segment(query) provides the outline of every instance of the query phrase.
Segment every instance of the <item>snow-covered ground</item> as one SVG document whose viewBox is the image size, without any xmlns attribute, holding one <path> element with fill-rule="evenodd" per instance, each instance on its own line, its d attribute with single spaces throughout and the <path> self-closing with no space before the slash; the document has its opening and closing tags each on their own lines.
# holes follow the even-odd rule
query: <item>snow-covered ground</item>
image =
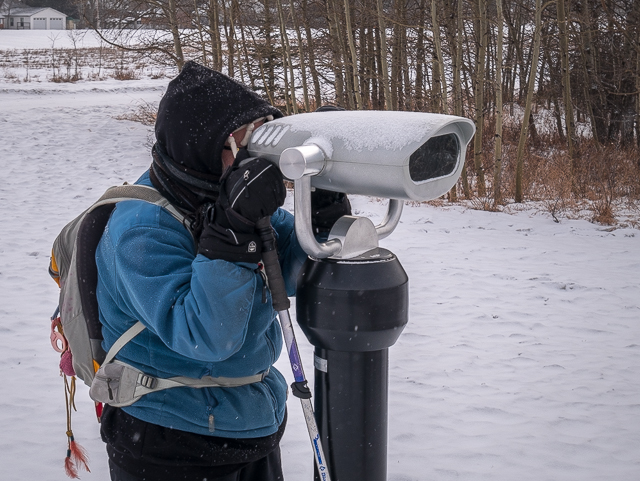
<svg viewBox="0 0 640 481">
<path fill-rule="evenodd" d="M 397 254 L 410 277 L 410 321 L 390 354 L 388 477 L 389 481 L 448 480 L 640 480 L 640 231 L 632 229 L 611 230 L 580 220 L 556 222 L 527 209 L 511 215 L 470 210 L 460 206 L 407 206 L 397 230 L 381 244 Z M 112 185 L 134 180 L 149 166 L 150 127 L 117 119 L 143 102 L 158 102 L 168 80 L 81 82 L 75 84 L 15 83 L 0 81 L 0 373 L 3 383 L 0 399 L 0 479 L 11 481 L 57 481 L 65 479 L 63 464 L 66 448 L 66 422 L 62 379 L 58 376 L 58 357 L 49 344 L 49 318 L 57 302 L 58 289 L 47 273 L 51 243 L 62 226 Z M 298 401 L 289 400 L 289 424 L 281 447 L 287 481 L 312 480 L 312 454 Z M 75 436 L 90 452 L 92 473 L 81 473 L 83 480 L 108 481 L 106 456 L 85 385 L 79 385 L 73 422 Z M 353 198 L 356 213 L 379 219 L 386 207 L 375 199 Z M 298 329 L 298 338 L 308 378 L 313 378 L 312 348 Z M 277 367 L 291 379 L 287 358 L 282 355 Z"/>
<path fill-rule="evenodd" d="M 100 39 L 92 30 L 24 30 L 20 31 L 14 30 L 0 30 L 0 50 L 19 49 L 43 49 L 55 47 L 56 48 L 74 48 L 74 40 L 77 48 L 84 48 L 98 47 L 102 44 Z"/>
</svg>

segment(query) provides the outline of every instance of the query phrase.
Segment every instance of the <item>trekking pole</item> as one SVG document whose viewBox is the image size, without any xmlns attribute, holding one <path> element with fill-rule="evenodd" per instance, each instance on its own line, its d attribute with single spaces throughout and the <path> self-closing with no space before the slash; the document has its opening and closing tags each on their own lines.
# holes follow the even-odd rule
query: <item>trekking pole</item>
<svg viewBox="0 0 640 481">
<path fill-rule="evenodd" d="M 322 481 L 330 481 L 329 471 L 323 451 L 311 401 L 311 392 L 307 385 L 291 320 L 289 313 L 290 301 L 287 295 L 277 253 L 275 238 L 269 217 L 264 217 L 257 222 L 256 226 L 262 242 L 262 258 L 272 297 L 273 306 L 279 317 L 295 381 L 291 385 L 293 395 L 300 399 L 312 446 L 314 452 L 316 465 Z"/>
</svg>

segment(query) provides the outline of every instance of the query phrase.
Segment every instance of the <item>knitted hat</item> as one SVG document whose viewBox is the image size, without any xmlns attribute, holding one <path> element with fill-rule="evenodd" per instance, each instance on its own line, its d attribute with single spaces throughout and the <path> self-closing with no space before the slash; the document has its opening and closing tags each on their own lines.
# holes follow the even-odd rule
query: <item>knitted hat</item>
<svg viewBox="0 0 640 481">
<path fill-rule="evenodd" d="M 261 117 L 272 116 L 276 118 L 282 117 L 282 113 L 246 86 L 221 73 L 190 61 L 183 66 L 179 75 L 169 83 L 167 90 L 160 103 L 155 126 L 156 140 L 176 165 L 185 167 L 184 172 L 192 172 L 219 177 L 222 173 L 221 151 L 230 134 L 239 127 Z"/>
</svg>

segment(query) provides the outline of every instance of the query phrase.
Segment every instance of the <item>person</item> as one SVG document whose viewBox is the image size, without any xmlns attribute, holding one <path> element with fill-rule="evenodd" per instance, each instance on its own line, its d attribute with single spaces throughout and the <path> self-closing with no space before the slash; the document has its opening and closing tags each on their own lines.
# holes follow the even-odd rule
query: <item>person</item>
<svg viewBox="0 0 640 481">
<path fill-rule="evenodd" d="M 282 374 L 273 366 L 282 348 L 282 334 L 260 266 L 260 239 L 253 224 L 269 215 L 277 241 L 278 253 L 288 295 L 295 295 L 295 279 L 306 257 L 296 239 L 292 214 L 282 209 L 286 191 L 279 168 L 262 158 L 248 158 L 245 148 L 254 129 L 283 114 L 247 87 L 222 74 L 190 61 L 170 83 L 158 107 L 151 167 L 136 183 L 155 188 L 189 219 L 182 224 L 161 207 L 138 200 L 121 201 L 111 215 L 96 252 L 98 275 L 97 295 L 106 352 L 129 327 L 140 321 L 146 328 L 119 351 L 116 358 L 158 379 L 169 377 L 251 379 L 248 383 L 231 387 L 179 387 L 150 393 L 127 407 L 104 406 L 101 422 L 101 435 L 107 450 L 112 481 L 170 480 L 273 481 L 283 479 L 279 446 L 286 424 L 287 385 Z M 314 222 L 319 233 L 351 208 L 341 196 L 336 210 L 336 193 L 317 194 Z"/>
</svg>

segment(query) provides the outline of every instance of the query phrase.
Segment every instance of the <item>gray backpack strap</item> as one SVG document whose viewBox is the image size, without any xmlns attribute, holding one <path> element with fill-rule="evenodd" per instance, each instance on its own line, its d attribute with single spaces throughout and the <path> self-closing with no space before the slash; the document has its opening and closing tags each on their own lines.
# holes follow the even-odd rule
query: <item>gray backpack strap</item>
<svg viewBox="0 0 640 481">
<path fill-rule="evenodd" d="M 142 200 L 160 206 L 166 210 L 177 220 L 191 232 L 191 228 L 186 222 L 186 216 L 155 189 L 156 188 L 140 185 L 123 184 L 125 185 L 110 187 L 100 198 L 94 205 L 99 205 L 117 202 L 124 200 Z"/>
<path fill-rule="evenodd" d="M 124 346 L 146 328 L 139 320 L 117 339 L 108 352 L 103 363 L 93 379 L 90 390 L 90 396 L 94 401 L 106 403 L 116 407 L 123 407 L 133 404 L 143 396 L 150 393 L 177 387 L 205 388 L 210 387 L 237 387 L 262 381 L 269 374 L 269 370 L 255 375 L 240 377 L 217 377 L 205 376 L 199 379 L 180 376 L 169 378 L 160 378 L 149 375 L 138 369 L 124 362 L 113 359 L 123 346 Z"/>
<path fill-rule="evenodd" d="M 126 331 L 116 340 L 107 353 L 103 362 L 103 365 L 109 363 L 113 360 L 115 356 L 122 348 L 126 344 L 130 341 L 146 328 L 140 321 L 138 321 L 130 328 Z"/>
<path fill-rule="evenodd" d="M 115 407 L 122 407 L 131 405 L 147 394 L 163 390 L 179 387 L 203 388 L 214 387 L 237 387 L 254 383 L 260 382 L 268 375 L 269 370 L 255 375 L 235 378 L 205 376 L 199 379 L 181 376 L 170 378 L 159 378 L 151 376 L 128 364 L 118 360 L 113 360 L 112 362 L 103 364 L 94 377 L 90 390 L 90 396 L 94 401 L 108 404 Z"/>
<path fill-rule="evenodd" d="M 268 374 L 269 370 L 255 375 L 235 378 L 225 377 L 217 377 L 205 376 L 199 379 L 181 376 L 169 378 L 156 378 L 143 373 L 138 374 L 137 385 L 135 391 L 136 396 L 141 396 L 148 393 L 176 387 L 190 387 L 194 388 L 217 387 L 237 387 L 262 381 Z"/>
</svg>

